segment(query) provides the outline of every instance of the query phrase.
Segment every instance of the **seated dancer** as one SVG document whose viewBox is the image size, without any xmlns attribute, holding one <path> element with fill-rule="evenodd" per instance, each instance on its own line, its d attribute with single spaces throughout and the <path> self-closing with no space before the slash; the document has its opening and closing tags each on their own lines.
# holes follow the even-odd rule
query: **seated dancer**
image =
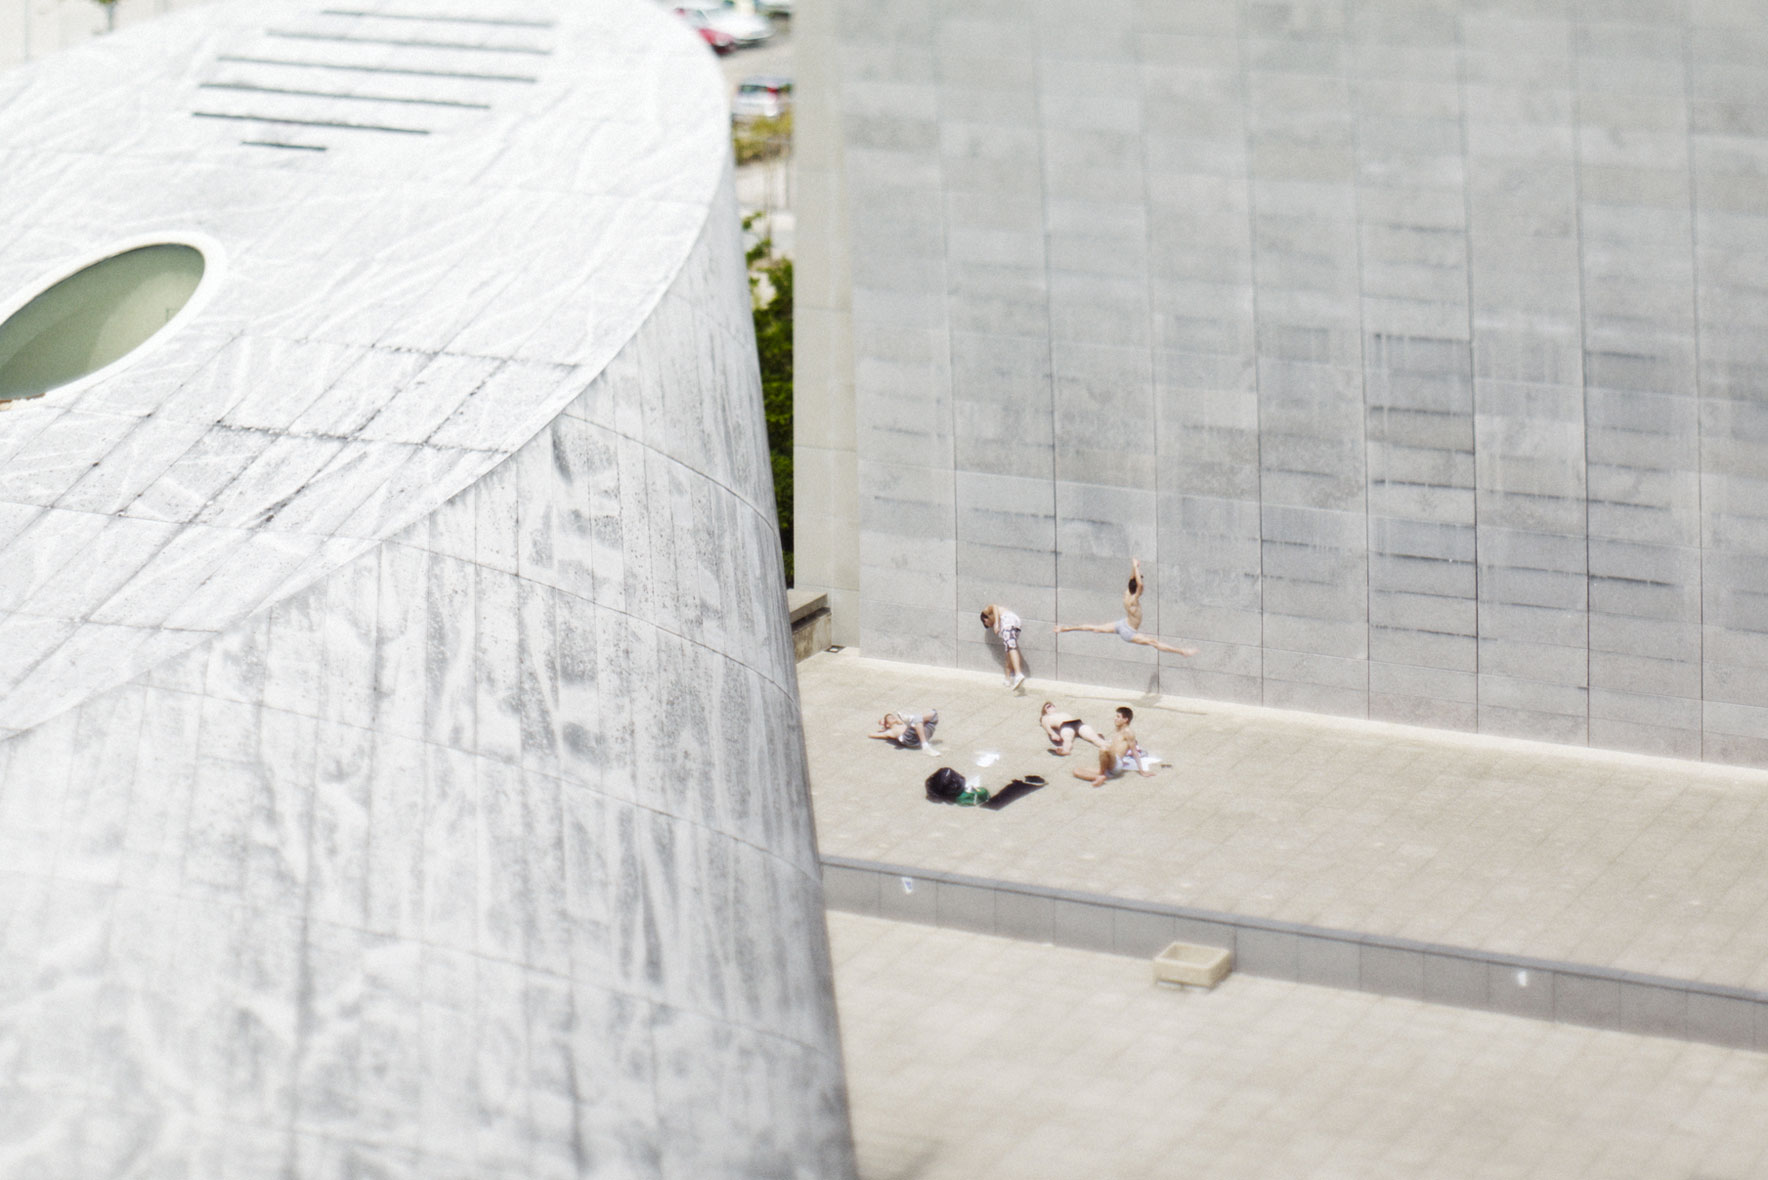
<svg viewBox="0 0 1768 1180">
<path fill-rule="evenodd" d="M 1040 724 L 1052 746 L 1051 753 L 1064 756 L 1070 753 L 1077 738 L 1104 750 L 1108 744 L 1098 732 L 1078 718 L 1060 712 L 1050 700 L 1043 704 L 1040 716 Z"/>
<path fill-rule="evenodd" d="M 939 719 L 938 710 L 928 710 L 925 714 L 888 712 L 879 722 L 877 730 L 867 736 L 875 739 L 891 741 L 902 749 L 923 749 L 928 755 L 937 757 L 939 753 L 931 744 L 931 738 Z"/>
<path fill-rule="evenodd" d="M 1075 770 L 1073 776 L 1095 787 L 1103 786 L 1107 779 L 1117 777 L 1133 766 L 1142 777 L 1152 777 L 1154 772 L 1144 768 L 1145 753 L 1139 745 L 1129 723 L 1133 720 L 1133 711 L 1127 707 L 1120 707 L 1115 710 L 1114 723 L 1116 732 L 1108 745 L 1100 751 L 1097 768 L 1092 770 L 1084 766 Z"/>
<path fill-rule="evenodd" d="M 1152 647 L 1165 652 L 1188 657 L 1196 654 L 1196 649 L 1176 647 L 1165 643 L 1155 637 L 1141 632 L 1142 612 L 1140 601 L 1145 588 L 1139 565 L 1139 558 L 1132 558 L 1132 573 L 1123 596 L 1125 616 L 1112 623 L 1056 625 L 1054 629 L 1057 633 L 1080 631 L 1117 634 L 1124 642 Z"/>
</svg>

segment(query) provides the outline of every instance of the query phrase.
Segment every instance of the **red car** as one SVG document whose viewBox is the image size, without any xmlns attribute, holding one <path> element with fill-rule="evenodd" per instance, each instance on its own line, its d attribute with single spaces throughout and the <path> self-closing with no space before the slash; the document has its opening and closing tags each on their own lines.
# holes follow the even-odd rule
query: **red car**
<svg viewBox="0 0 1768 1180">
<path fill-rule="evenodd" d="M 737 39 L 730 34 L 711 26 L 703 12 L 697 9 L 675 8 L 674 13 L 697 31 L 701 37 L 715 53 L 722 55 L 731 52 L 737 45 Z"/>
</svg>

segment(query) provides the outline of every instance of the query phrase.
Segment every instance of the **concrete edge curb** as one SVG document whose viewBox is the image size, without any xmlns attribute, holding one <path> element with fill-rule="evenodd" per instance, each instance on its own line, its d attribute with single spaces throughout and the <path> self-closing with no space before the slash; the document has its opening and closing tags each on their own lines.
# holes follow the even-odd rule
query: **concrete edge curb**
<svg viewBox="0 0 1768 1180">
<path fill-rule="evenodd" d="M 1597 966 L 1514 955 L 1327 928 L 830 855 L 821 857 L 826 905 L 831 909 L 1149 959 L 1174 939 L 1231 949 L 1237 971 L 1263 977 L 1395 996 L 1562 1023 L 1768 1052 L 1768 992 L 1643 974 Z"/>
</svg>

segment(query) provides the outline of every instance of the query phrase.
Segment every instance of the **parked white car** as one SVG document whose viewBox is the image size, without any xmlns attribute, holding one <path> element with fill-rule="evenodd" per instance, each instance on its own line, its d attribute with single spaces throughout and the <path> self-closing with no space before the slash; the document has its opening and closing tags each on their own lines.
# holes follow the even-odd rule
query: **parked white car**
<svg viewBox="0 0 1768 1180">
<path fill-rule="evenodd" d="M 779 76 L 748 76 L 740 82 L 732 99 L 731 110 L 733 119 L 779 118 L 790 107 L 792 99 L 792 79 Z"/>
<path fill-rule="evenodd" d="M 679 14 L 697 13 L 709 27 L 729 35 L 738 46 L 751 46 L 761 44 L 773 36 L 773 26 L 766 17 L 740 10 L 733 0 L 669 0 L 668 7 Z"/>
</svg>

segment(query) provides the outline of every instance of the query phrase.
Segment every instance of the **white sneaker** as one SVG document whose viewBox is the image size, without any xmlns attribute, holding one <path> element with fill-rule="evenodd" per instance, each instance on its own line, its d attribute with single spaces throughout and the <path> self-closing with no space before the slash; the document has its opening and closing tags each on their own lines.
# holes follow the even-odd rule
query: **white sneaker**
<svg viewBox="0 0 1768 1180">
<path fill-rule="evenodd" d="M 1009 690 L 1015 690 L 1026 678 L 1024 672 L 1007 676 L 1006 684 Z"/>
</svg>

